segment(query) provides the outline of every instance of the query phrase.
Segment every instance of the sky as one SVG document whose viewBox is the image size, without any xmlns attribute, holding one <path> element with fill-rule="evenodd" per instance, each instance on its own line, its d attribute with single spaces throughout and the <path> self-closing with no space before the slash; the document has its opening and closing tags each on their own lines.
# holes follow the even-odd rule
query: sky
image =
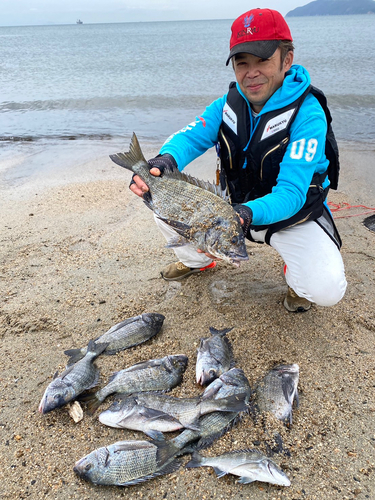
<svg viewBox="0 0 375 500">
<path fill-rule="evenodd" d="M 105 0 L 0 0 L 0 26 L 42 25 L 49 24 L 73 24 L 79 18 L 85 23 L 143 22 L 162 21 L 208 19 L 234 19 L 251 8 L 269 8 L 277 10 L 284 15 L 295 8 L 307 4 L 311 0 L 259 0 L 255 3 L 243 0 Z"/>
</svg>

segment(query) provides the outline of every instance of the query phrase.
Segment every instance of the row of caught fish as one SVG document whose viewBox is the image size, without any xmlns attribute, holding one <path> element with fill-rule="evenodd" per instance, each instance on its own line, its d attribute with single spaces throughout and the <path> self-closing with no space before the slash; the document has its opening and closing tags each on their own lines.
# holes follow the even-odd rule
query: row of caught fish
<svg viewBox="0 0 375 500">
<path fill-rule="evenodd" d="M 67 369 L 60 375 L 56 373 L 53 380 L 46 390 L 39 406 L 39 411 L 43 414 L 60 407 L 74 400 L 85 391 L 96 386 L 99 379 L 99 371 L 93 361 L 101 354 L 111 355 L 123 350 L 143 343 L 155 336 L 161 330 L 165 317 L 157 313 L 145 313 L 125 320 L 115 325 L 98 338 L 89 342 L 88 346 L 78 349 L 71 349 L 64 352 L 69 356 Z"/>
<path fill-rule="evenodd" d="M 197 355 L 196 374 L 197 382 L 208 386 L 202 395 L 194 398 L 175 398 L 151 391 L 168 391 L 180 383 L 188 361 L 185 355 L 167 356 L 163 358 L 140 363 L 114 374 L 106 386 L 95 393 L 83 397 L 92 413 L 111 394 L 118 393 L 121 397 L 110 408 L 99 415 L 99 421 L 110 426 L 143 431 L 154 439 L 150 441 L 121 442 L 95 451 L 76 463 L 74 470 L 83 477 L 97 484 L 114 484 L 131 485 L 174 470 L 179 466 L 177 456 L 204 448 L 210 444 L 236 422 L 241 412 L 246 411 L 250 402 L 251 390 L 243 371 L 233 367 L 234 363 L 232 350 L 226 334 L 230 329 L 218 331 L 211 328 L 211 337 L 201 340 Z M 39 409 L 43 414 L 76 398 L 83 392 L 97 384 L 99 373 L 92 361 L 101 353 L 111 354 L 145 341 L 160 331 L 165 316 L 153 313 L 148 313 L 127 320 L 115 326 L 84 348 L 66 351 L 70 358 L 67 369 L 48 386 L 42 399 Z M 279 419 L 291 422 L 293 399 L 297 397 L 298 365 L 286 365 L 275 368 L 256 386 L 255 401 L 259 412 L 270 411 Z M 272 461 L 252 449 L 223 458 L 236 462 L 250 460 L 256 473 L 241 476 L 243 482 L 259 480 L 286 485 L 288 480 Z M 179 436 L 167 442 L 161 433 L 182 429 L 186 428 Z M 196 457 L 189 466 L 210 465 L 202 458 Z M 230 472 L 223 465 L 220 474 Z M 256 476 L 262 471 L 261 480 Z M 270 474 L 268 480 L 264 470 Z"/>
<path fill-rule="evenodd" d="M 54 379 L 49 385 L 44 394 L 39 407 L 40 413 L 45 413 L 71 402 L 84 392 L 96 386 L 99 379 L 99 371 L 93 361 L 101 354 L 114 354 L 120 351 L 147 341 L 159 332 L 163 324 L 165 317 L 157 313 L 146 313 L 126 320 L 114 326 L 100 337 L 89 342 L 87 347 L 64 351 L 69 357 L 67 368 L 59 377 L 56 373 Z M 183 355 L 177 355 L 140 363 L 114 374 L 105 387 L 93 394 L 89 394 L 84 399 L 87 404 L 89 412 L 93 413 L 102 402 L 110 395 L 114 393 L 123 393 L 130 394 L 134 392 L 134 384 L 137 383 L 137 387 L 142 387 L 141 391 L 167 391 L 180 383 L 187 364 L 187 357 Z M 202 339 L 198 351 L 196 369 L 196 378 L 198 383 L 205 385 L 232 367 L 234 363 L 230 344 L 225 335 L 229 330 L 218 331 L 211 328 L 212 337 L 208 340 Z"/>
<path fill-rule="evenodd" d="M 186 467 L 212 466 L 219 477 L 229 473 L 240 476 L 240 483 L 250 483 L 254 481 L 261 481 L 289 487 L 290 482 L 287 476 L 272 460 L 256 450 L 240 450 L 216 457 L 206 458 L 196 452 L 209 446 L 234 425 L 241 417 L 240 407 L 231 411 L 216 411 L 200 416 L 195 429 L 187 428 L 176 437 L 166 441 L 162 433 L 150 428 L 156 422 L 160 422 L 162 412 L 163 419 L 167 419 L 167 412 L 169 405 L 163 405 L 163 401 L 156 397 L 155 401 L 160 401 L 159 410 L 148 415 L 146 425 L 141 429 L 151 437 L 152 441 L 123 441 L 95 450 L 77 462 L 73 470 L 82 478 L 95 484 L 129 486 L 175 471 L 181 464 L 179 456 L 189 453 L 193 453 L 192 459 Z M 210 384 L 203 393 L 201 401 L 210 400 L 218 402 L 238 397 L 239 401 L 249 403 L 251 395 L 249 382 L 241 369 L 232 368 Z M 99 416 L 100 422 L 116 427 L 136 428 L 131 424 L 127 426 L 134 415 L 123 418 L 124 404 L 115 404 Z M 176 403 L 173 420 L 177 417 L 176 413 L 177 403 L 183 408 L 184 404 L 178 403 L 178 398 L 173 398 Z M 148 393 L 146 399 L 149 405 Z"/>
</svg>

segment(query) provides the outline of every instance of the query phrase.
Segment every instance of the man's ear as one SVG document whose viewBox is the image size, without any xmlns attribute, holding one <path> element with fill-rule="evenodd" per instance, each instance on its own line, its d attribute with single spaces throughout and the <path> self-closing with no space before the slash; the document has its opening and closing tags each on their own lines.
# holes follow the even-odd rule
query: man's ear
<svg viewBox="0 0 375 500">
<path fill-rule="evenodd" d="M 293 51 L 289 51 L 286 56 L 283 63 L 284 69 L 285 72 L 289 71 L 293 63 L 294 57 L 294 53 Z"/>
</svg>

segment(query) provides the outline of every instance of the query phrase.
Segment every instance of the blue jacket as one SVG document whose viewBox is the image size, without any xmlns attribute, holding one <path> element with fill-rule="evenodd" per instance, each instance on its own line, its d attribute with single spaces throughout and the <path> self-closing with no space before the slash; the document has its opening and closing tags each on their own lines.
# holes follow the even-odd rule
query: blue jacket
<svg viewBox="0 0 375 500">
<path fill-rule="evenodd" d="M 276 185 L 269 194 L 244 204 L 250 207 L 253 213 L 252 225 L 267 225 L 290 218 L 302 208 L 306 199 L 306 194 L 314 173 L 323 173 L 327 170 L 328 162 L 325 155 L 325 149 L 327 126 L 325 114 L 317 99 L 313 95 L 309 94 L 304 101 L 291 127 L 289 143 L 281 163 Z M 223 109 L 226 103 L 227 94 L 210 104 L 201 116 L 197 117 L 196 120 L 168 138 L 160 150 L 160 154 L 169 153 L 174 157 L 180 170 L 217 143 L 219 129 L 222 123 L 223 115 Z M 280 109 L 294 101 L 301 96 L 310 84 L 310 77 L 306 69 L 298 65 L 293 65 L 286 74 L 283 84 L 271 97 L 266 103 L 257 117 L 253 117 L 249 103 L 250 129 L 250 139 L 257 126 L 261 115 L 269 111 Z M 328 177 L 323 184 L 324 189 L 329 183 Z M 240 89 L 237 84 L 237 89 L 246 100 Z"/>
</svg>

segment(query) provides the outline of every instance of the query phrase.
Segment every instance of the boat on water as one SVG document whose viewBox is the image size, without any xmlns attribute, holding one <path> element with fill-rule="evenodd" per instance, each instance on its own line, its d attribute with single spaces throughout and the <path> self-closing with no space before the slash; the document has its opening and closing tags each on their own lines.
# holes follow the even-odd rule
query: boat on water
<svg viewBox="0 0 375 500">
<path fill-rule="evenodd" d="M 83 21 L 79 19 L 77 19 L 76 24 L 83 24 Z"/>
</svg>

